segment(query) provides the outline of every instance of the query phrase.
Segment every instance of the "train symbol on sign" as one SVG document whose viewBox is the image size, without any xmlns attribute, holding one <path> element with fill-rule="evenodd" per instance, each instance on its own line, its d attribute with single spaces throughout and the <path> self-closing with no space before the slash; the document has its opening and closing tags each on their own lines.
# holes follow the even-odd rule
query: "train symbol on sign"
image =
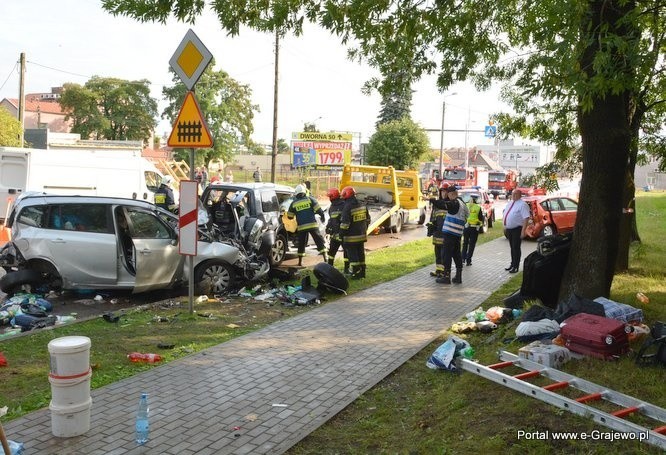
<svg viewBox="0 0 666 455">
<path fill-rule="evenodd" d="M 172 131 L 166 144 L 171 147 L 206 148 L 212 147 L 213 141 L 193 92 L 189 91 L 187 94 L 184 102 L 174 124 Z"/>
</svg>

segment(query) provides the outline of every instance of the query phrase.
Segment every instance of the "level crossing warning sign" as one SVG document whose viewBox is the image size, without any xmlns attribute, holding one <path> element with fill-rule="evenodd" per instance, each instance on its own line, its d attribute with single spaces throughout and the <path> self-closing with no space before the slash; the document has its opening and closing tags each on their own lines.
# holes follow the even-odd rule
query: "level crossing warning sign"
<svg viewBox="0 0 666 455">
<path fill-rule="evenodd" d="M 208 148 L 212 147 L 213 143 L 212 137 L 205 122 L 204 118 L 193 92 L 189 91 L 173 126 L 172 131 L 167 141 L 167 146 L 178 148 Z"/>
</svg>

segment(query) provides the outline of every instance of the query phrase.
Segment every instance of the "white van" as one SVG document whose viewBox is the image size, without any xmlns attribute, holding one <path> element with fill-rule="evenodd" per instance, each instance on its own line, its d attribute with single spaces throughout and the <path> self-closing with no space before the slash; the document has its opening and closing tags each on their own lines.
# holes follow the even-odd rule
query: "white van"
<svg viewBox="0 0 666 455">
<path fill-rule="evenodd" d="M 73 195 L 119 197 L 143 200 L 150 202 L 154 202 L 154 194 L 157 189 L 163 176 L 152 163 L 140 155 L 140 150 L 76 148 L 70 149 L 39 149 L 0 147 L 0 218 L 4 219 L 9 206 L 21 192 L 35 191 L 61 195 Z"/>
</svg>

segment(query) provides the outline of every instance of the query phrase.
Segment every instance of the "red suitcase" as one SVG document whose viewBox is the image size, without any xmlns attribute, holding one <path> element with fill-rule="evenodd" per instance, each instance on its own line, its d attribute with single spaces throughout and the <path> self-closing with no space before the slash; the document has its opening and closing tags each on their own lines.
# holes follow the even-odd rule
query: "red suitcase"
<svg viewBox="0 0 666 455">
<path fill-rule="evenodd" d="M 628 337 L 629 326 L 618 320 L 585 313 L 580 313 L 566 319 L 563 324 L 560 335 L 564 339 L 566 347 L 574 352 L 607 360 L 615 358 L 629 350 Z"/>
</svg>

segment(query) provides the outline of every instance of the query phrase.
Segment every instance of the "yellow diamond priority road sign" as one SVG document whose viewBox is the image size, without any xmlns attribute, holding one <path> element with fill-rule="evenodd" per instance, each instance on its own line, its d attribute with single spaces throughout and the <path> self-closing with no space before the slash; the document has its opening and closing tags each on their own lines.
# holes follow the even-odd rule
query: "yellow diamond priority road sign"
<svg viewBox="0 0 666 455">
<path fill-rule="evenodd" d="M 176 148 L 209 148 L 213 146 L 213 141 L 193 92 L 189 91 L 173 126 L 173 128 L 167 142 L 168 146 Z"/>
<path fill-rule="evenodd" d="M 189 91 L 192 89 L 212 59 L 212 55 L 191 28 L 186 34 L 175 52 L 169 62 L 170 66 L 174 70 L 185 85 Z"/>
</svg>

